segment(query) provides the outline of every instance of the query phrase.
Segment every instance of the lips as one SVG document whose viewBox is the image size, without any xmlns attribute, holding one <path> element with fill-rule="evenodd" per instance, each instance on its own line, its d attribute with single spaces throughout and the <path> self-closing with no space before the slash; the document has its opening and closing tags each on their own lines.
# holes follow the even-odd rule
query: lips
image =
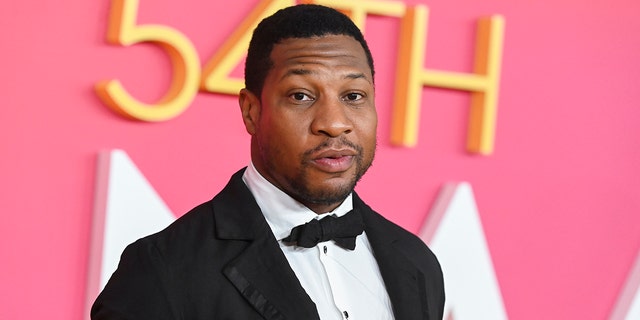
<svg viewBox="0 0 640 320">
<path fill-rule="evenodd" d="M 352 166 L 357 153 L 356 151 L 349 149 L 330 149 L 319 152 L 312 157 L 312 162 L 319 170 L 331 173 L 336 173 L 343 172 L 347 170 Z"/>
</svg>

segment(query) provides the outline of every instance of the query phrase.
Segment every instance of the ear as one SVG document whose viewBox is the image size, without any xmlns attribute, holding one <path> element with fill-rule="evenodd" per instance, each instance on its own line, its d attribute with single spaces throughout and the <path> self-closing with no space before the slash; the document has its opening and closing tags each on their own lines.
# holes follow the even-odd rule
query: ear
<svg viewBox="0 0 640 320">
<path fill-rule="evenodd" d="M 261 108 L 260 101 L 257 96 L 247 89 L 243 88 L 239 93 L 239 104 L 243 120 L 246 130 L 250 135 L 254 135 L 256 131 L 257 126 Z"/>
</svg>

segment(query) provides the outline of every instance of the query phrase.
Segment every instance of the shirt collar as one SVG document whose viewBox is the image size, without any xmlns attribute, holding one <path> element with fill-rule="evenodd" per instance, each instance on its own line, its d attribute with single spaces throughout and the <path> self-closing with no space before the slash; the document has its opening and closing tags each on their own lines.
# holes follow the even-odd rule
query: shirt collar
<svg viewBox="0 0 640 320">
<path fill-rule="evenodd" d="M 243 174 L 243 180 L 253 195 L 265 218 L 277 240 L 287 237 L 290 233 L 292 228 L 310 221 L 313 219 L 320 219 L 328 215 L 342 216 L 353 209 L 352 192 L 347 197 L 337 208 L 330 212 L 321 214 L 317 214 L 299 202 L 295 200 L 265 179 L 257 170 L 251 162 Z"/>
</svg>

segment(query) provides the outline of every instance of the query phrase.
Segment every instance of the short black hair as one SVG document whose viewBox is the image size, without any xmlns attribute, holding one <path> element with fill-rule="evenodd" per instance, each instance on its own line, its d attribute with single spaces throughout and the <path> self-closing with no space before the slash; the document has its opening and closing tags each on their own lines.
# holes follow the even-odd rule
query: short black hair
<svg viewBox="0 0 640 320">
<path fill-rule="evenodd" d="M 261 95 L 265 79 L 273 64 L 270 58 L 273 46 L 285 39 L 296 38 L 309 38 L 330 35 L 342 35 L 351 36 L 362 45 L 373 77 L 374 71 L 373 58 L 364 37 L 359 29 L 348 16 L 332 8 L 313 4 L 302 4 L 282 9 L 261 21 L 254 31 L 251 39 L 245 64 L 245 88 L 259 96 Z"/>
</svg>

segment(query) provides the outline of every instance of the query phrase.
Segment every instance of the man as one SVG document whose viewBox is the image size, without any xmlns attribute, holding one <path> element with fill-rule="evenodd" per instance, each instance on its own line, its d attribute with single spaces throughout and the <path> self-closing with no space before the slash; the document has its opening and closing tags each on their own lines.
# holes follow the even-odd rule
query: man
<svg viewBox="0 0 640 320">
<path fill-rule="evenodd" d="M 93 319 L 412 319 L 442 319 L 444 296 L 442 273 L 436 258 L 420 239 L 383 218 L 364 203 L 353 190 L 372 162 L 375 153 L 377 117 L 374 102 L 374 69 L 371 54 L 361 32 L 346 16 L 332 9 L 315 5 L 301 5 L 283 9 L 261 22 L 254 32 L 248 53 L 245 70 L 246 88 L 239 93 L 240 110 L 247 131 L 251 136 L 251 164 L 234 175 L 228 184 L 214 199 L 195 208 L 163 231 L 139 240 L 124 251 L 118 268 L 94 304 L 91 313 Z"/>
</svg>

